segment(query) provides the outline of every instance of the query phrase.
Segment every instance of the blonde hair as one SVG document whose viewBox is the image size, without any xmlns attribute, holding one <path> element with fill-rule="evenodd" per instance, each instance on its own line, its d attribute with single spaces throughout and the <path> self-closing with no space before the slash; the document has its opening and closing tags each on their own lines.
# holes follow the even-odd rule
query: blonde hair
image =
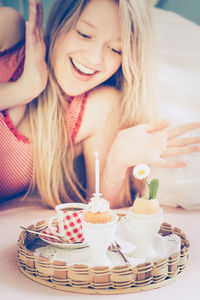
<svg viewBox="0 0 200 300">
<path fill-rule="evenodd" d="M 121 69 L 113 76 L 118 76 L 115 81 L 122 94 L 121 99 L 121 129 L 127 128 L 142 123 L 146 123 L 157 119 L 157 109 L 155 87 L 155 78 L 156 74 L 155 69 L 154 43 L 152 22 L 150 12 L 150 4 L 149 0 L 118 0 L 120 10 L 121 24 L 122 54 L 123 52 Z M 135 180 L 132 174 L 133 166 L 127 170 L 125 179 L 123 185 L 123 189 L 119 196 L 121 202 L 121 206 L 127 206 L 131 205 L 135 196 L 139 196 L 143 195 L 145 186 L 142 181 Z"/>
<path fill-rule="evenodd" d="M 157 112 L 155 86 L 155 76 L 154 37 L 150 11 L 150 4 L 149 0 L 114 0 L 119 6 L 121 22 L 122 56 L 122 65 L 119 69 L 107 82 L 117 87 L 122 92 L 121 111 L 121 128 L 126 128 L 141 123 L 148 122 L 154 118 L 157 118 Z"/>
<path fill-rule="evenodd" d="M 67 128 L 67 103 L 57 82 L 54 73 L 52 59 L 55 45 L 57 38 L 64 33 L 67 33 L 76 23 L 83 10 L 90 0 L 60 0 L 55 3 L 52 9 L 47 25 L 46 33 L 48 50 L 47 55 L 47 62 L 49 70 L 49 78 L 47 86 L 44 92 L 36 99 L 27 105 L 27 114 L 30 126 L 33 143 L 33 176 L 29 191 L 33 191 L 37 188 L 45 205 L 49 207 L 53 207 L 61 202 L 81 201 L 85 201 L 82 195 L 83 190 L 77 179 L 74 169 L 74 162 L 75 156 L 73 144 Z M 152 79 L 149 72 L 152 61 L 150 57 L 151 53 L 151 42 L 150 18 L 146 0 L 115 0 L 119 5 L 122 24 L 122 51 L 123 55 L 121 68 L 113 75 L 110 81 L 122 92 L 121 112 L 121 127 L 125 128 L 141 122 L 145 122 L 149 120 L 152 114 L 152 103 L 150 99 L 150 91 L 152 87 L 151 83 Z"/>
<path fill-rule="evenodd" d="M 120 9 L 122 24 L 122 50 L 123 54 L 122 67 L 123 76 L 122 91 L 122 110 L 121 108 L 122 116 L 121 121 L 122 127 L 127 127 L 147 122 L 156 117 L 155 89 L 154 50 L 153 44 L 154 45 L 152 28 L 150 12 L 148 3 L 146 1 L 128 0 L 125 1 L 121 0 L 119 5 Z M 130 34 L 131 31 L 134 34 Z"/>
</svg>

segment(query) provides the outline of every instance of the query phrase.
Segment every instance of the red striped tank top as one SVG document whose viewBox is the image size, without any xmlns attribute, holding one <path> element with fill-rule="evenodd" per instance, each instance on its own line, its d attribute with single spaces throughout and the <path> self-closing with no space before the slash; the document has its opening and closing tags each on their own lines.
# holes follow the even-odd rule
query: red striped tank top
<svg viewBox="0 0 200 300">
<path fill-rule="evenodd" d="M 14 128 L 12 121 L 9 116 L 8 112 L 5 110 L 0 112 L 0 200 L 10 198 L 26 190 L 31 180 L 33 167 L 32 162 L 32 152 L 31 141 L 26 137 L 19 133 L 16 128 Z M 13 47 L 0 53 L 0 83 L 6 82 L 15 81 L 19 78 L 23 71 L 25 51 L 24 41 L 22 41 Z M 76 97 L 70 97 L 70 114 L 71 116 L 69 126 L 70 133 L 74 142 L 81 124 L 87 98 L 87 93 L 84 94 Z"/>
</svg>

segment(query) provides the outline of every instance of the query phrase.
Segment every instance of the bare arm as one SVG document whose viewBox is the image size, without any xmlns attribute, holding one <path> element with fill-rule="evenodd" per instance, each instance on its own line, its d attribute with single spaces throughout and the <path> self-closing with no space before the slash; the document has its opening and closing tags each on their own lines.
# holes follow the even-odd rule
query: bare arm
<svg viewBox="0 0 200 300">
<path fill-rule="evenodd" d="M 23 16 L 18 13 L 17 11 L 10 7 L 5 6 L 1 6 L 3 7 L 0 7 L 0 51 L 3 51 L 8 49 L 12 47 L 25 38 L 25 22 Z"/>
<path fill-rule="evenodd" d="M 0 83 L 0 110 L 11 108 L 16 106 L 25 104 L 29 102 L 39 95 L 46 86 L 47 78 L 47 69 L 45 61 L 45 46 L 43 37 L 42 26 L 42 6 L 39 2 L 37 3 L 33 0 L 29 0 L 29 19 L 26 25 L 26 40 L 25 61 L 24 70 L 22 75 L 16 82 L 4 83 Z M 22 27 L 23 19 L 18 13 L 11 9 L 10 13 L 10 17 L 9 21 L 13 24 L 7 27 L 5 23 L 4 26 L 5 30 L 3 36 L 2 34 L 0 39 L 2 46 L 4 43 L 4 39 L 11 34 L 14 37 L 17 33 L 18 39 L 23 37 Z M 17 41 L 10 38 L 10 42 L 5 42 L 6 47 L 11 46 Z M 0 16 L 5 16 L 5 9 L 0 9 Z M 8 22 L 8 19 L 4 17 L 5 18 L 1 18 L 1 22 Z M 9 30 L 9 34 L 5 34 L 6 29 Z M 12 34 L 10 31 L 12 28 Z"/>
<path fill-rule="evenodd" d="M 95 154 L 96 150 L 99 154 L 100 166 L 100 192 L 103 193 L 103 197 L 106 197 L 106 195 L 102 189 L 102 175 L 103 175 L 107 157 L 107 154 L 115 138 L 119 128 L 118 127 L 119 124 L 118 119 L 118 104 L 119 96 L 118 92 L 114 89 L 110 87 L 100 87 L 89 93 L 83 120 L 80 130 L 77 137 L 77 142 L 82 142 L 83 148 L 83 152 L 85 160 L 86 165 L 87 187 L 87 196 L 89 200 L 94 192 L 95 193 Z"/>
<path fill-rule="evenodd" d="M 15 106 L 19 106 L 25 104 L 29 102 L 35 98 L 35 96 L 31 95 L 30 96 L 30 91 L 29 91 L 25 88 L 24 81 L 21 79 L 19 79 L 19 80 L 15 82 L 3 83 L 0 84 L 0 100 L 1 98 L 0 105 L 0 111 L 6 109 L 12 108 Z"/>
</svg>

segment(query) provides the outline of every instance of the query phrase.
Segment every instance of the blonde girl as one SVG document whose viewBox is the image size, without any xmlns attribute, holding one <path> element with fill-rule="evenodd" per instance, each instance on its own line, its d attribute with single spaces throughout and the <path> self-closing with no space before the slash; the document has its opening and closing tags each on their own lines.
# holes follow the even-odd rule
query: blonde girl
<svg viewBox="0 0 200 300">
<path fill-rule="evenodd" d="M 130 205 L 134 198 L 134 194 L 142 191 L 133 181 L 130 168 L 139 163 L 143 163 L 165 167 L 184 167 L 184 162 L 167 160 L 167 156 L 176 156 L 200 150 L 198 146 L 191 145 L 199 142 L 199 138 L 185 141 L 179 139 L 178 147 L 171 147 L 177 143 L 175 137 L 200 126 L 199 123 L 187 124 L 175 129 L 168 129 L 169 122 L 157 119 L 155 99 L 153 88 L 154 75 L 151 21 L 148 2 L 144 0 L 95 0 L 57 1 L 53 7 L 47 25 L 45 46 L 42 29 L 42 8 L 41 3 L 29 0 L 29 19 L 25 26 L 23 19 L 13 9 L 0 8 L 1 28 L 5 28 L 0 38 L 2 52 L 0 59 L 1 68 L 0 77 L 1 81 L 0 88 L 1 131 L 0 150 L 0 198 L 5 199 L 25 191 L 29 192 L 38 191 L 44 205 L 52 207 L 61 202 L 87 202 L 94 190 L 94 152 L 99 151 L 100 163 L 101 191 L 113 208 Z M 76 163 L 80 155 L 82 159 L 81 164 Z M 82 173 L 83 182 L 79 182 Z M 24 45 L 24 31 L 26 32 Z M 7 29 L 11 34 L 6 34 Z M 85 183 L 85 189 L 81 186 Z"/>
</svg>

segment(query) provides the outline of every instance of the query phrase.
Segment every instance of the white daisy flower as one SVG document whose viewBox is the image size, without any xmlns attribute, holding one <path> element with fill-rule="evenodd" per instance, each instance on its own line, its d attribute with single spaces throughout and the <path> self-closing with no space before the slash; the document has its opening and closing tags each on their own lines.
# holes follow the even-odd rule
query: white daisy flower
<svg viewBox="0 0 200 300">
<path fill-rule="evenodd" d="M 144 164 L 139 164 L 135 166 L 133 170 L 133 173 L 134 177 L 141 180 L 145 178 L 150 174 L 150 170 L 148 166 Z"/>
</svg>

